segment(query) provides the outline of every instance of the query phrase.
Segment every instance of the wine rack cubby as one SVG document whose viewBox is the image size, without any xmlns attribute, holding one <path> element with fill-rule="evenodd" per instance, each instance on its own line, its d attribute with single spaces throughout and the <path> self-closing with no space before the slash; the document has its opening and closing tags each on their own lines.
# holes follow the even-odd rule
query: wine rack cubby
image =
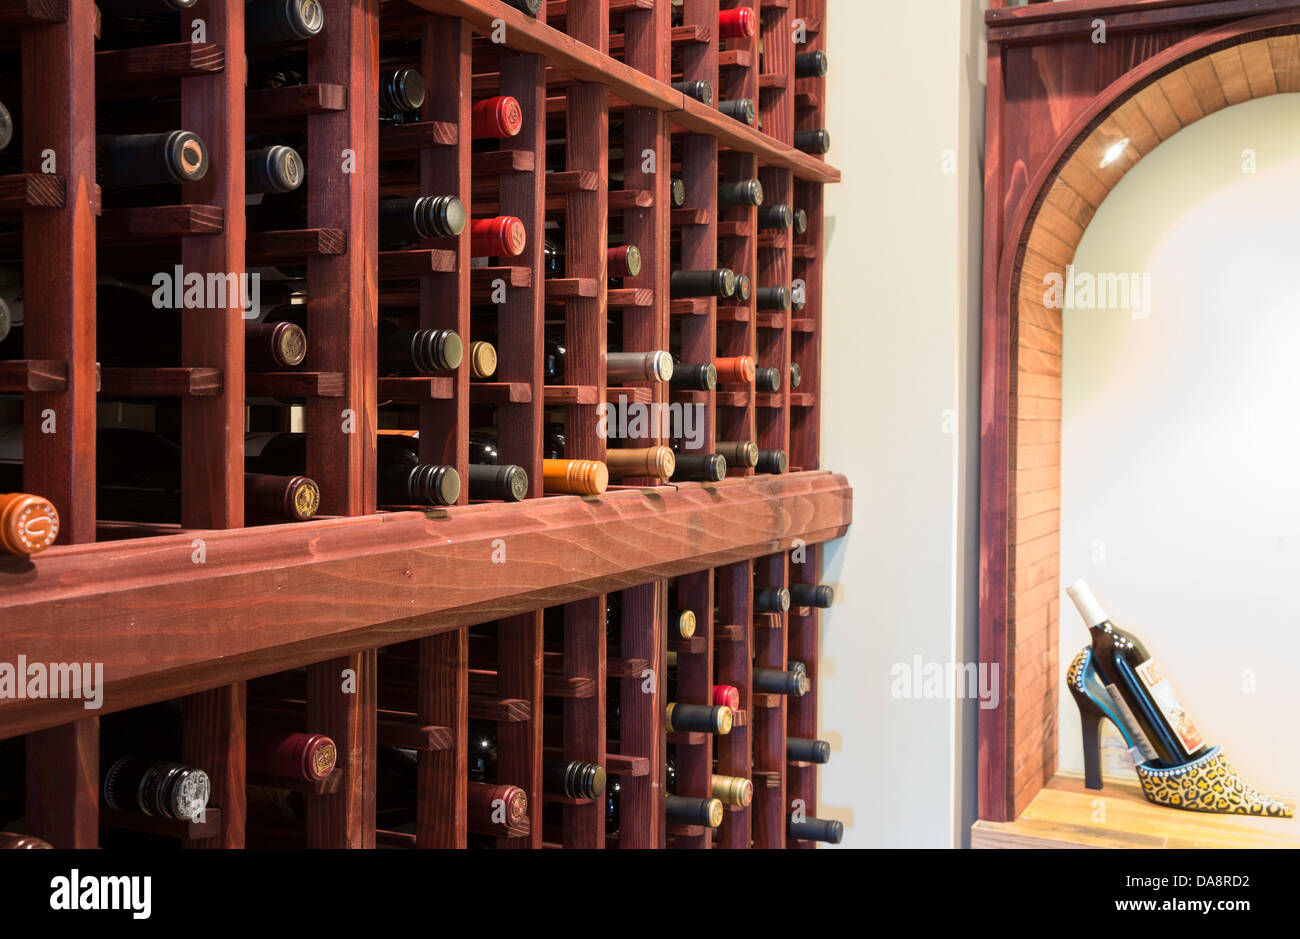
<svg viewBox="0 0 1300 939">
<path fill-rule="evenodd" d="M 820 546 L 851 523 L 851 489 L 819 464 L 822 188 L 840 174 L 796 135 L 825 128 L 824 81 L 800 56 L 825 50 L 825 0 L 548 0 L 531 17 L 523 0 L 321 0 L 292 31 L 269 0 L 200 0 L 186 7 L 68 0 L 68 4 L 0 3 L 0 99 L 13 115 L 14 142 L 0 153 L 0 289 L 16 320 L 0 343 L 0 425 L 22 441 L 0 453 L 1 492 L 34 492 L 58 509 L 59 543 L 32 557 L 0 555 L 0 659 L 103 664 L 103 708 L 87 712 L 79 700 L 0 699 L 1 762 L 20 758 L 24 831 L 59 846 L 86 847 L 149 834 L 195 847 L 463 847 L 483 837 L 472 821 L 471 726 L 496 725 L 495 781 L 522 789 L 529 813 L 496 847 L 808 847 L 787 835 L 792 799 L 814 817 L 817 766 L 787 759 L 786 736 L 816 737 L 817 609 L 756 614 L 753 589 L 818 582 Z M 156 755 L 205 769 L 212 789 L 202 823 L 141 821 L 101 799 L 101 726 L 171 700 L 175 734 Z M 690 412 L 699 436 L 677 454 L 731 454 L 724 480 L 613 473 L 603 494 L 547 482 L 548 458 L 615 464 L 610 452 L 679 443 Z M 338 752 L 329 778 L 293 787 L 293 812 L 267 817 L 265 775 L 249 766 L 249 733 L 269 728 L 328 735 Z M 122 188 L 112 176 L 105 136 L 173 131 L 197 134 L 207 167 L 199 180 Z M 244 476 L 257 452 L 248 434 L 301 433 L 295 472 L 316 483 L 308 521 L 266 516 L 264 495 Z M 718 828 L 669 820 L 663 804 L 670 747 L 679 797 L 709 798 L 714 774 L 752 780 L 752 804 L 728 808 Z M 160 517 L 143 518 L 96 494 L 132 461 L 176 469 L 174 498 Z M 546 758 L 598 763 L 620 790 L 618 835 L 607 829 L 606 802 L 546 792 Z M 680 703 L 709 704 L 714 683 L 739 689 L 733 732 L 724 736 L 667 729 L 669 659 Z M 693 388 L 609 371 L 611 353 L 672 352 L 679 367 L 727 363 L 715 384 Z M 441 467 L 440 505 L 393 498 L 384 473 L 396 437 L 422 466 Z M 177 337 L 158 340 L 146 307 L 155 275 L 199 275 L 202 300 L 176 303 Z M 393 362 L 394 334 L 450 329 L 464 351 L 427 370 Z M 414 818 L 385 828 L 385 753 L 414 753 Z M 470 490 L 487 431 L 499 465 L 519 466 L 527 484 L 506 499 Z M 296 361 L 271 363 L 250 342 L 256 323 L 295 324 L 306 341 Z M 727 298 L 674 290 L 673 272 L 727 268 L 749 287 Z M 437 196 L 441 220 L 397 239 L 382 205 Z M 812 688 L 801 698 L 753 692 L 753 668 L 780 669 L 802 661 Z M 626 405 L 660 406 L 679 423 L 652 423 L 631 441 L 601 431 Z M 697 614 L 694 636 L 669 638 L 669 582 L 679 605 Z M 764 207 L 789 206 L 789 226 L 729 193 L 756 180 Z M 420 73 L 423 100 L 402 99 L 401 68 Z M 617 656 L 606 647 L 607 609 L 620 609 Z M 717 105 L 752 101 L 752 127 Z M 255 284 L 260 309 L 246 314 L 242 284 Z M 464 213 L 462 228 L 446 221 L 450 196 Z M 616 250 L 637 247 L 639 271 Z"/>
</svg>

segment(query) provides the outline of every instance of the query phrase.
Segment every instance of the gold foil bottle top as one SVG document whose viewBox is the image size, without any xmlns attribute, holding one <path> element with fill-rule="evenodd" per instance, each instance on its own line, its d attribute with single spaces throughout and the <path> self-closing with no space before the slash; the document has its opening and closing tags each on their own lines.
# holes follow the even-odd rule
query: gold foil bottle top
<svg viewBox="0 0 1300 939">
<path fill-rule="evenodd" d="M 30 555 L 44 550 L 54 543 L 59 533 L 59 517 L 54 505 L 42 497 L 24 493 L 0 494 L 0 550 L 11 554 Z"/>
<path fill-rule="evenodd" d="M 753 786 L 749 779 L 738 777 L 713 775 L 711 786 L 712 795 L 726 805 L 738 807 L 744 807 L 752 804 Z"/>
<path fill-rule="evenodd" d="M 494 375 L 497 369 L 498 361 L 497 351 L 492 344 L 484 341 L 472 341 L 470 348 L 470 361 L 472 377 L 481 379 L 488 378 Z"/>
<path fill-rule="evenodd" d="M 606 465 L 611 478 L 622 478 L 638 476 L 654 477 L 664 479 L 670 478 L 676 468 L 676 458 L 670 447 L 658 446 L 644 449 L 609 450 L 606 457 Z"/>
<path fill-rule="evenodd" d="M 731 732 L 734 720 L 734 716 L 731 709 L 727 707 L 718 707 L 716 723 L 716 731 L 718 735 L 727 735 Z"/>
<path fill-rule="evenodd" d="M 715 798 L 708 799 L 708 826 L 715 829 L 721 826 L 724 816 L 724 808 L 722 802 Z"/>
<path fill-rule="evenodd" d="M 304 330 L 298 325 L 286 322 L 276 323 L 273 334 L 274 350 L 273 354 L 278 363 L 287 367 L 297 366 L 303 362 L 307 353 L 307 340 Z"/>
<path fill-rule="evenodd" d="M 299 520 L 307 520 L 312 518 L 319 509 L 321 495 L 318 484 L 313 480 L 303 477 L 296 477 L 292 487 L 292 511 Z"/>
<path fill-rule="evenodd" d="M 677 632 L 679 637 L 688 639 L 693 637 L 695 633 L 697 625 L 696 616 L 692 610 L 684 610 L 679 613 L 677 619 Z M 675 651 L 668 654 L 675 657 Z"/>
<path fill-rule="evenodd" d="M 607 490 L 609 479 L 609 470 L 605 463 L 588 460 L 548 459 L 543 461 L 544 489 L 549 492 L 583 495 L 600 495 Z"/>
<path fill-rule="evenodd" d="M 327 737 L 322 736 L 317 739 L 309 750 L 308 772 L 317 780 L 323 780 L 330 776 L 335 768 L 337 760 L 337 748 L 333 740 Z"/>
</svg>

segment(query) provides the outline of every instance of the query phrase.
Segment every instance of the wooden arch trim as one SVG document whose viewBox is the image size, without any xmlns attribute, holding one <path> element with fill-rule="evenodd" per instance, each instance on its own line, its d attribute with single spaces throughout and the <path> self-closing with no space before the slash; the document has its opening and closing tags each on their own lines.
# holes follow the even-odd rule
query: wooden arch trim
<svg viewBox="0 0 1300 939">
<path fill-rule="evenodd" d="M 980 660 L 998 665 L 1004 693 L 1000 707 L 979 712 L 979 816 L 985 820 L 1013 820 L 1057 770 L 1061 377 L 1062 310 L 1044 306 L 1044 278 L 1055 272 L 1063 277 L 1099 205 L 1140 159 L 1183 128 L 1230 105 L 1278 93 L 1300 92 L 1300 9 L 1222 24 L 1170 47 L 1124 74 L 1098 95 L 1066 128 L 1039 166 L 1011 220 L 998 272 L 996 286 L 984 309 L 981 457 Z M 1111 145 L 1125 137 L 1131 142 L 1120 158 L 1103 169 L 1101 159 Z"/>
</svg>

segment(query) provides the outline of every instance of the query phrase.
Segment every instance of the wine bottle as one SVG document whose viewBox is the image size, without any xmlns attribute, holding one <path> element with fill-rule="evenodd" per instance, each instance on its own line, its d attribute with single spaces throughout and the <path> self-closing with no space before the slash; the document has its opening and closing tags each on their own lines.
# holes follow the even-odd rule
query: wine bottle
<svg viewBox="0 0 1300 939">
<path fill-rule="evenodd" d="M 738 468 L 751 468 L 757 465 L 759 452 L 757 445 L 751 441 L 739 441 L 735 442 L 719 442 L 715 444 L 714 450 L 725 458 L 729 467 Z"/>
<path fill-rule="evenodd" d="M 291 147 L 283 145 L 272 145 L 257 149 L 245 151 L 246 175 L 245 192 L 252 194 L 280 194 L 290 192 L 298 188 L 305 179 L 305 169 L 301 156 Z"/>
<path fill-rule="evenodd" d="M 43 551 L 56 541 L 59 531 L 59 517 L 56 509 L 48 500 L 37 495 L 15 492 L 11 493 L 0 493 L 0 553 L 31 555 Z"/>
<path fill-rule="evenodd" d="M 749 356 L 738 356 L 736 357 L 725 357 L 716 359 L 714 363 L 718 382 L 723 383 L 748 383 L 754 381 L 756 365 L 755 360 Z"/>
<path fill-rule="evenodd" d="M 753 672 L 753 682 L 754 690 L 759 693 L 785 695 L 802 698 L 811 688 L 806 672 L 795 669 L 786 670 L 755 668 Z"/>
<path fill-rule="evenodd" d="M 330 737 L 315 733 L 288 733 L 264 727 L 250 727 L 247 733 L 246 750 L 247 769 L 250 773 L 296 781 L 319 782 L 329 777 L 335 768 L 337 759 L 337 746 Z"/>
<path fill-rule="evenodd" d="M 210 779 L 203 770 L 181 764 L 132 756 L 106 760 L 102 778 L 101 797 L 105 806 L 116 811 L 180 821 L 194 821 L 201 818 L 209 800 L 211 789 Z"/>
<path fill-rule="evenodd" d="M 697 626 L 697 618 L 695 612 L 684 605 L 679 598 L 678 583 L 675 579 L 669 583 L 667 602 L 668 610 L 668 628 L 670 637 L 688 639 L 694 636 Z"/>
<path fill-rule="evenodd" d="M 753 785 L 751 780 L 745 778 L 722 775 L 712 775 L 711 780 L 711 790 L 712 796 L 720 801 L 723 805 L 742 808 L 751 805 L 753 796 Z"/>
<path fill-rule="evenodd" d="M 379 199 L 379 238 L 381 245 L 387 248 L 399 247 L 422 239 L 460 236 L 467 222 L 467 214 L 461 201 L 454 195 L 437 196 L 401 197 L 388 196 Z"/>
<path fill-rule="evenodd" d="M 735 294 L 736 276 L 729 268 L 716 270 L 688 270 L 674 271 L 671 276 L 670 293 L 672 299 L 681 299 L 703 297 L 715 297 L 719 299 L 729 299 Z"/>
<path fill-rule="evenodd" d="M 523 118 L 522 109 L 518 100 L 510 96 L 496 96 L 474 103 L 471 114 L 471 134 L 474 139 L 504 139 L 517 136 L 522 128 Z"/>
<path fill-rule="evenodd" d="M 712 105 L 714 98 L 712 85 L 708 81 L 702 80 L 694 80 L 690 81 L 672 82 L 673 89 L 706 105 Z"/>
<path fill-rule="evenodd" d="M 103 367 L 166 367 L 178 364 L 182 340 L 182 318 L 201 314 L 154 307 L 147 296 L 139 290 L 115 284 L 98 284 L 96 293 L 97 311 L 97 358 Z M 258 322 L 245 320 L 243 325 L 246 371 L 275 370 L 295 367 L 303 361 L 307 352 L 307 339 L 301 324 L 286 322 Z"/>
<path fill-rule="evenodd" d="M 785 311 L 790 308 L 790 289 L 784 286 L 767 286 L 758 288 L 755 292 L 755 302 L 757 310 Z"/>
<path fill-rule="evenodd" d="M 793 227 L 795 214 L 788 204 L 782 204 L 765 205 L 758 210 L 757 220 L 759 229 L 764 230 L 788 230 Z"/>
<path fill-rule="evenodd" d="M 748 303 L 751 296 L 751 281 L 748 275 L 736 275 L 736 285 L 734 295 L 735 300 L 740 303 Z"/>
<path fill-rule="evenodd" d="M 495 346 L 485 341 L 471 341 L 470 346 L 470 366 L 471 378 L 481 380 L 490 378 L 495 374 L 498 363 L 498 358 Z"/>
<path fill-rule="evenodd" d="M 307 40 L 319 34 L 324 27 L 324 9 L 319 0 L 258 0 L 245 6 L 245 47 L 254 48 L 287 42 Z"/>
<path fill-rule="evenodd" d="M 843 823 L 839 821 L 814 818 L 807 818 L 801 821 L 797 821 L 792 817 L 789 824 L 789 837 L 794 840 L 817 841 L 832 844 L 841 844 L 843 833 Z"/>
<path fill-rule="evenodd" d="M 382 71 L 379 76 L 379 88 L 378 105 L 381 124 L 396 125 L 418 120 L 418 112 L 425 100 L 426 90 L 422 76 L 416 69 L 405 67 Z"/>
<path fill-rule="evenodd" d="M 52 849 L 52 845 L 44 840 L 31 836 L 17 833 L 0 831 L 0 850 L 11 849 Z"/>
<path fill-rule="evenodd" d="M 724 100 L 718 104 L 718 111 L 748 126 L 754 125 L 757 119 L 757 110 L 752 99 L 746 98 Z"/>
<path fill-rule="evenodd" d="M 796 235 L 801 235 L 806 234 L 808 227 L 808 217 L 807 212 L 803 209 L 796 209 L 794 213 L 793 229 Z"/>
<path fill-rule="evenodd" d="M 498 465 L 498 438 L 494 433 L 483 431 L 474 431 L 470 433 L 469 444 L 468 493 L 470 499 L 478 501 L 495 500 L 517 502 L 527 498 L 530 483 L 523 467 L 507 464 Z"/>
<path fill-rule="evenodd" d="M 5 106 L 0 100 L 0 151 L 2 151 L 8 146 L 12 139 L 13 135 L 13 122 L 10 113 Z"/>
<path fill-rule="evenodd" d="M 499 835 L 523 835 L 529 831 L 528 802 L 525 791 L 517 786 L 471 781 L 468 785 L 468 826 L 471 831 L 482 834 Z M 505 819 L 497 822 L 501 808 Z"/>
<path fill-rule="evenodd" d="M 711 391 L 716 388 L 718 377 L 716 366 L 712 363 L 692 364 L 685 364 L 675 361 L 669 383 L 671 390 L 684 391 Z"/>
<path fill-rule="evenodd" d="M 817 78 L 824 77 L 828 71 L 828 58 L 826 52 L 819 50 L 795 54 L 794 65 L 796 78 Z"/>
<path fill-rule="evenodd" d="M 457 370 L 462 360 L 464 349 L 462 341 L 455 331 L 448 329 L 397 329 L 381 322 L 378 337 L 378 354 L 381 367 L 386 374 L 426 373 Z M 306 304 L 280 304 L 267 312 L 263 318 L 265 324 L 291 323 L 301 328 L 306 326 L 307 312 Z"/>
<path fill-rule="evenodd" d="M 823 155 L 829 152 L 831 143 L 829 131 L 822 129 L 795 131 L 793 139 L 793 143 L 796 149 L 815 155 Z"/>
<path fill-rule="evenodd" d="M 716 453 L 684 453 L 678 452 L 676 456 L 676 465 L 671 480 L 679 481 L 720 482 L 726 478 L 727 464 L 725 458 Z"/>
<path fill-rule="evenodd" d="M 511 216 L 502 216 L 489 219 L 478 219 L 470 222 L 471 236 L 471 256 L 476 257 L 514 257 L 522 254 L 527 245 L 527 231 L 521 220 Z"/>
<path fill-rule="evenodd" d="M 758 474 L 783 475 L 788 471 L 788 456 L 786 450 L 776 449 L 760 450 L 758 463 L 755 468 Z"/>
<path fill-rule="evenodd" d="M 671 179 L 670 188 L 670 198 L 672 208 L 681 208 L 685 206 L 686 196 L 686 189 L 684 180 L 680 178 L 675 177 Z"/>
<path fill-rule="evenodd" d="M 834 601 L 834 588 L 828 585 L 792 584 L 789 588 L 792 605 L 796 607 L 807 607 L 828 608 L 832 606 Z"/>
<path fill-rule="evenodd" d="M 756 392 L 765 393 L 778 393 L 781 388 L 781 371 L 774 367 L 757 367 L 755 377 Z"/>
<path fill-rule="evenodd" d="M 1181 704 L 1171 685 L 1138 637 L 1118 627 L 1106 614 L 1085 581 L 1080 580 L 1066 590 L 1089 629 L 1097 667 L 1120 716 L 1146 761 L 1157 760 L 1166 765 L 1182 765 L 1203 754 L 1207 748 L 1205 740 Z"/>
<path fill-rule="evenodd" d="M 753 37 L 757 31 L 757 18 L 753 9 L 746 7 L 719 11 L 719 37 L 724 39 Z"/>
<path fill-rule="evenodd" d="M 639 250 L 635 245 L 610 246 L 607 250 L 607 274 L 610 279 L 617 279 L 639 276 L 642 270 L 643 259 Z"/>
<path fill-rule="evenodd" d="M 608 487 L 609 473 L 605 463 L 596 461 L 577 459 L 543 459 L 543 490 L 550 493 L 590 496 L 603 494 Z"/>
<path fill-rule="evenodd" d="M 12 328 L 15 324 L 13 315 L 4 297 L 0 297 L 0 360 L 6 358 L 5 351 L 3 345 L 10 334 Z"/>
<path fill-rule="evenodd" d="M 761 613 L 783 614 L 789 611 L 791 601 L 789 592 L 786 588 L 770 587 L 756 589 L 754 601 L 754 612 Z"/>
<path fill-rule="evenodd" d="M 733 724 L 733 712 L 729 707 L 668 703 L 666 710 L 667 729 L 671 732 L 697 732 L 713 734 L 721 736 L 729 734 Z"/>
<path fill-rule="evenodd" d="M 380 434 L 377 439 L 378 483 L 377 497 L 380 504 L 405 506 L 418 505 L 454 505 L 459 497 L 460 479 L 454 467 L 420 463 L 418 457 L 418 440 L 404 435 Z M 280 475 L 290 474 L 306 464 L 306 435 L 298 433 L 255 432 L 247 435 L 245 443 L 246 466 L 250 471 Z"/>
<path fill-rule="evenodd" d="M 168 184 L 197 182 L 205 177 L 209 163 L 208 150 L 199 136 L 185 129 L 160 133 L 103 135 L 97 136 L 97 164 L 100 184 L 105 188 L 116 189 Z"/>
<path fill-rule="evenodd" d="M 724 817 L 723 803 L 716 798 L 694 798 L 667 794 L 665 798 L 666 815 L 669 822 L 685 825 L 692 825 L 716 828 L 720 827 Z"/>
<path fill-rule="evenodd" d="M 763 205 L 764 197 L 763 188 L 760 181 L 756 179 L 749 179 L 728 183 L 720 183 L 717 190 L 719 211 L 737 207 L 754 207 Z"/>
<path fill-rule="evenodd" d="M 671 355 L 663 350 L 640 353 L 606 353 L 606 369 L 607 379 L 610 384 L 625 382 L 659 382 L 670 381 L 674 374 L 674 364 Z"/>
<path fill-rule="evenodd" d="M 599 765 L 578 761 L 569 761 L 557 759 L 544 759 L 542 773 L 543 791 L 548 794 L 573 799 L 584 799 L 588 800 L 598 798 L 604 793 L 606 784 L 606 770 Z"/>
<path fill-rule="evenodd" d="M 792 389 L 800 387 L 802 380 L 802 370 L 798 363 L 791 363 L 790 372 L 790 384 Z"/>
<path fill-rule="evenodd" d="M 664 446 L 658 446 L 642 449 L 609 449 L 606 454 L 606 465 L 611 479 L 622 479 L 632 477 L 651 477 L 663 479 L 671 478 L 676 467 L 676 458 L 671 448 Z"/>
<path fill-rule="evenodd" d="M 794 762 L 804 762 L 821 765 L 828 764 L 830 757 L 830 744 L 826 741 L 791 737 L 787 737 L 787 760 Z"/>
</svg>

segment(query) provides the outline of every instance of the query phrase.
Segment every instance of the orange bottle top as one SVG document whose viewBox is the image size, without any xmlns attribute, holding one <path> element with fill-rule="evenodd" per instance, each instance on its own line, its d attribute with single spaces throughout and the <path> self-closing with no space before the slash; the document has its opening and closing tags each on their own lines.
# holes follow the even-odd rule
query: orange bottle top
<svg viewBox="0 0 1300 939">
<path fill-rule="evenodd" d="M 718 382 L 745 383 L 754 382 L 756 373 L 756 363 L 754 358 L 749 356 L 740 356 L 731 358 L 720 358 L 715 361 Z"/>
<path fill-rule="evenodd" d="M 608 487 L 609 473 L 605 463 L 587 460 L 565 459 L 545 459 L 543 463 L 543 479 L 545 491 L 553 493 L 564 493 L 580 495 L 598 495 L 604 493 Z"/>
<path fill-rule="evenodd" d="M 39 496 L 23 493 L 0 494 L 0 551 L 15 554 L 28 555 L 38 553 L 53 544 L 59 534 L 59 517 L 56 509 L 49 501 Z"/>
</svg>

